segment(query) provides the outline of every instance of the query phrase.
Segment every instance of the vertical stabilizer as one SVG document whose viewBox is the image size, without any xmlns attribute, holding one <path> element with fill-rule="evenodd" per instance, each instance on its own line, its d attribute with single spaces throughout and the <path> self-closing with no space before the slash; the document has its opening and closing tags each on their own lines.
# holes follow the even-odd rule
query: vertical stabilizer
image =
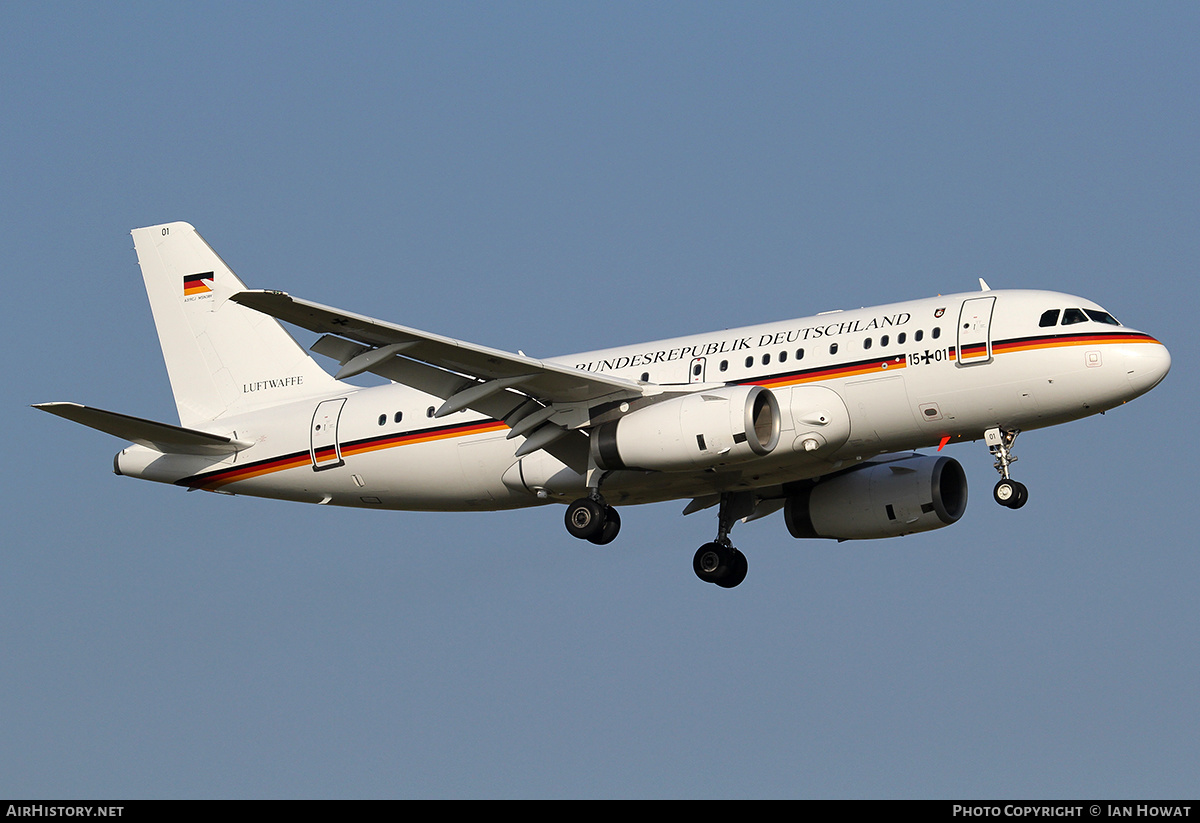
<svg viewBox="0 0 1200 823">
<path fill-rule="evenodd" d="M 182 426 L 197 426 L 220 417 L 334 391 L 338 383 L 311 358 L 276 320 L 227 299 L 246 287 L 190 224 L 180 222 L 135 229 L 132 234 Z"/>
</svg>

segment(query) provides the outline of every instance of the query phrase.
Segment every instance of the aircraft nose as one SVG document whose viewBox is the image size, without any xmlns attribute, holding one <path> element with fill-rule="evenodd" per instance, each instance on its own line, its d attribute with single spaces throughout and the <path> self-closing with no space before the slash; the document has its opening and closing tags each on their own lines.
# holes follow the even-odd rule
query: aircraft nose
<svg viewBox="0 0 1200 823">
<path fill-rule="evenodd" d="M 1134 396 L 1142 394 L 1155 387 L 1168 374 L 1171 364 L 1171 359 L 1168 349 L 1157 340 L 1145 344 L 1132 347 L 1126 354 L 1126 369 L 1129 382 L 1134 391 Z"/>
</svg>

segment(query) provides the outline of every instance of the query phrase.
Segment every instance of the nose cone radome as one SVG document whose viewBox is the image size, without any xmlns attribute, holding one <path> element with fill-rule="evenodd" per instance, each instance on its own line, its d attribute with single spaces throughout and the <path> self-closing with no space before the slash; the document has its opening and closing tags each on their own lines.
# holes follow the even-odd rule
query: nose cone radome
<svg viewBox="0 0 1200 823">
<path fill-rule="evenodd" d="M 1170 370 L 1171 358 L 1168 349 L 1157 340 L 1129 347 L 1125 354 L 1125 366 L 1129 382 L 1135 396 L 1143 394 L 1156 386 Z"/>
</svg>

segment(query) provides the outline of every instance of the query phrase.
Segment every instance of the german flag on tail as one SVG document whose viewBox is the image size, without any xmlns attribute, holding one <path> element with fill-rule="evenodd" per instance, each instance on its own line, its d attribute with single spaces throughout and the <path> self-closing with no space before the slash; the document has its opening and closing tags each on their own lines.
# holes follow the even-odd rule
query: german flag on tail
<svg viewBox="0 0 1200 823">
<path fill-rule="evenodd" d="M 212 281 L 215 273 L 209 272 L 187 275 L 183 279 L 183 290 L 184 296 L 188 296 L 202 294 L 211 292 L 211 288 L 205 281 Z"/>
</svg>

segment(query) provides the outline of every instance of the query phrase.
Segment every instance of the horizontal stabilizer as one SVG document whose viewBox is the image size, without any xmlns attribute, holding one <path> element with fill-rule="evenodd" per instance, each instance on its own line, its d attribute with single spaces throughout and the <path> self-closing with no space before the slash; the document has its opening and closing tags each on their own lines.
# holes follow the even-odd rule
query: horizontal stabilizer
<svg viewBox="0 0 1200 823">
<path fill-rule="evenodd" d="M 134 443 L 165 453 L 212 455 L 229 454 L 248 447 L 253 444 L 223 436 L 85 406 L 68 402 L 53 402 L 33 405 L 36 408 Z"/>
</svg>

